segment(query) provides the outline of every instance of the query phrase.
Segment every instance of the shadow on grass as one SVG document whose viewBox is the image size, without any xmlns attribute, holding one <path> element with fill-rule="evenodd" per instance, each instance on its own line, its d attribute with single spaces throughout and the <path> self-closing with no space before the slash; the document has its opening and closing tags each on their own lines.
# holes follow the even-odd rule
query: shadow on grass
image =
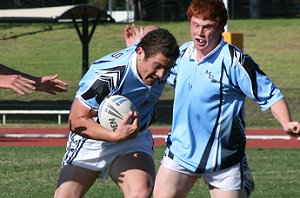
<svg viewBox="0 0 300 198">
<path fill-rule="evenodd" d="M 0 37 L 0 40 L 5 40 L 16 39 L 20 37 L 25 36 L 32 35 L 45 32 L 50 31 L 65 29 L 69 29 L 73 27 L 69 26 L 61 27 L 57 28 L 57 26 L 54 30 L 53 26 L 49 25 L 40 30 L 27 32 L 22 33 L 18 34 L 14 34 L 7 36 L 6 35 L 2 37 Z M 12 27 L 11 25 L 10 28 Z"/>
</svg>

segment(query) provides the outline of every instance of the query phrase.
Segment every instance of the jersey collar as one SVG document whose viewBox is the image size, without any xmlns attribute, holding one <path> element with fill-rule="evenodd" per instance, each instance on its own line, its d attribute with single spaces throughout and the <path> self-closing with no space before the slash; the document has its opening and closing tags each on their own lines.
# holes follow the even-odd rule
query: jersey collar
<svg viewBox="0 0 300 198">
<path fill-rule="evenodd" d="M 194 61 L 198 62 L 197 59 L 197 51 L 195 47 L 194 48 L 194 44 L 191 40 L 191 42 L 189 46 L 186 51 L 184 56 L 190 59 L 190 60 L 194 60 Z M 208 54 L 204 57 L 203 58 L 200 62 L 204 61 L 206 59 L 216 52 L 219 48 L 225 44 L 225 42 L 223 36 L 222 37 L 218 45 Z"/>
<path fill-rule="evenodd" d="M 151 88 L 151 86 L 145 85 L 145 84 L 141 78 L 140 77 L 137 70 L 137 54 L 138 53 L 134 52 L 131 57 L 131 64 L 128 66 L 130 66 L 133 73 L 140 82 L 145 86 L 149 88 Z"/>
</svg>

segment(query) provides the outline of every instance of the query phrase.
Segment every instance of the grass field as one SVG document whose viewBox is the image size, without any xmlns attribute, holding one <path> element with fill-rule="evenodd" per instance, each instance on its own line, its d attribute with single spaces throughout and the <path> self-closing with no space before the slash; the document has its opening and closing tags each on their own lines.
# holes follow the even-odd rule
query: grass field
<svg viewBox="0 0 300 198">
<path fill-rule="evenodd" d="M 45 198 L 52 197 L 55 189 L 55 185 L 60 171 L 60 161 L 64 152 L 64 147 L 0 147 L 0 197 L 11 198 L 30 198 L 34 197 Z M 252 170 L 252 174 L 256 183 L 256 188 L 253 194 L 252 198 L 294 198 L 299 197 L 300 191 L 299 187 L 300 183 L 299 179 L 300 177 L 299 162 L 300 160 L 299 149 L 248 149 L 247 152 L 249 164 Z M 123 197 L 117 186 L 113 183 L 111 179 L 106 180 L 97 180 L 88 193 L 86 197 Z M 197 184 L 190 193 L 188 197 L 209 197 L 208 193 L 201 179 Z M 155 161 L 157 168 L 163 153 L 165 146 L 155 147 Z"/>
</svg>

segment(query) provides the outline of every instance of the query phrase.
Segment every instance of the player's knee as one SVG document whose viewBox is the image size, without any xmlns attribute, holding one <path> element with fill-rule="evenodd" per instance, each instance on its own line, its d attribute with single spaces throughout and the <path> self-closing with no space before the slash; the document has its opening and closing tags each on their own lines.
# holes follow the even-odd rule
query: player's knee
<svg viewBox="0 0 300 198">
<path fill-rule="evenodd" d="M 152 194 L 152 189 L 150 188 L 142 188 L 138 189 L 132 189 L 126 193 L 124 193 L 124 197 L 140 198 L 150 198 Z"/>
<path fill-rule="evenodd" d="M 154 182 L 150 181 L 146 182 L 144 184 L 136 185 L 128 190 L 127 192 L 127 196 L 124 192 L 124 197 L 142 198 L 150 198 L 152 195 L 154 186 Z"/>
<path fill-rule="evenodd" d="M 81 193 L 67 189 L 62 189 L 58 188 L 58 190 L 57 188 L 54 194 L 54 198 L 65 198 L 69 197 L 76 198 L 83 197 L 83 195 Z"/>
</svg>

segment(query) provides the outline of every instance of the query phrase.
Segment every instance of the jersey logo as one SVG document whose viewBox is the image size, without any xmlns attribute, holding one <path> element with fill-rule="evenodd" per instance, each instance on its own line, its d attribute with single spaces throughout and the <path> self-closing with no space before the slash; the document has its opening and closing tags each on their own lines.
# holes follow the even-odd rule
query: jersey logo
<svg viewBox="0 0 300 198">
<path fill-rule="evenodd" d="M 213 72 L 211 72 L 208 70 L 206 70 L 205 73 L 212 82 L 217 82 L 217 81 L 212 73 Z"/>
<path fill-rule="evenodd" d="M 112 68 L 99 70 L 98 72 L 99 76 L 89 88 L 87 91 L 82 94 L 82 98 L 85 100 L 92 99 L 90 98 L 96 97 L 97 102 L 100 104 L 101 101 L 111 92 L 116 88 L 117 88 L 120 83 L 120 81 L 125 70 L 125 65 L 121 66 L 117 66 Z"/>
</svg>

